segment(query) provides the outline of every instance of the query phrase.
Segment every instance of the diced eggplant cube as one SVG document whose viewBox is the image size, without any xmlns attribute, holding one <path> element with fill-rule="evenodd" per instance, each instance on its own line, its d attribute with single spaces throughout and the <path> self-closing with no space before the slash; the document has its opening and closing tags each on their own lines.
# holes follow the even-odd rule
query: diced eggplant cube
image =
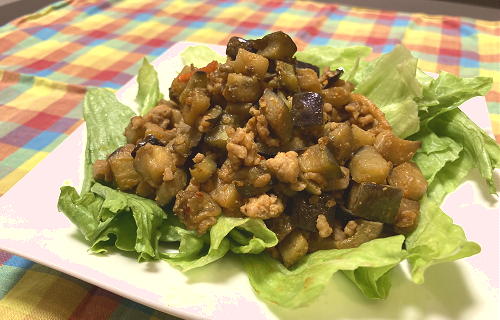
<svg viewBox="0 0 500 320">
<path fill-rule="evenodd" d="M 211 147 L 217 148 L 220 149 L 225 149 L 226 147 L 227 142 L 229 138 L 227 134 L 226 130 L 228 126 L 224 125 L 218 125 L 209 132 L 204 136 L 204 142 Z"/>
<path fill-rule="evenodd" d="M 292 204 L 290 210 L 290 218 L 293 226 L 304 230 L 313 232 L 317 231 L 316 225 L 317 219 L 319 215 L 325 215 L 329 221 L 333 221 L 335 210 L 335 202 L 333 196 L 324 194 L 319 196 L 312 196 L 306 192 L 301 192 L 292 199 Z"/>
<path fill-rule="evenodd" d="M 224 87 L 223 94 L 224 98 L 229 102 L 253 102 L 257 101 L 262 94 L 262 89 L 260 83 L 256 77 L 251 77 L 236 73 L 228 74 L 226 86 Z"/>
<path fill-rule="evenodd" d="M 415 230 L 417 226 L 420 213 L 420 206 L 419 202 L 403 198 L 400 206 L 399 210 L 394 226 L 394 231 L 397 233 L 406 235 L 410 233 Z"/>
<path fill-rule="evenodd" d="M 307 254 L 308 250 L 308 242 L 304 234 L 297 230 L 293 230 L 284 240 L 278 244 L 278 247 L 283 263 L 287 268 L 290 267 L 296 263 L 303 257 Z"/>
<path fill-rule="evenodd" d="M 324 145 L 317 144 L 307 148 L 299 157 L 299 166 L 303 172 L 307 172 L 318 173 L 329 179 L 337 179 L 342 177 L 343 175 L 339 165 L 330 150 Z"/>
<path fill-rule="evenodd" d="M 379 133 L 376 137 L 374 143 L 375 148 L 386 160 L 391 161 L 394 165 L 398 165 L 404 162 L 410 161 L 414 155 L 421 145 L 421 141 L 413 141 L 401 139 L 394 135 L 392 131 L 386 130 Z"/>
<path fill-rule="evenodd" d="M 294 126 L 299 127 L 306 127 L 319 125 L 323 125 L 323 99 L 321 95 L 317 93 L 313 92 L 301 92 L 293 95 L 292 102 L 292 117 Z"/>
<path fill-rule="evenodd" d="M 289 141 L 292 135 L 293 123 L 289 110 L 282 99 L 271 90 L 266 89 L 263 94 L 259 101 L 260 107 L 265 117 L 273 131 L 283 143 Z"/>
<path fill-rule="evenodd" d="M 276 73 L 277 71 L 279 81 L 281 86 L 285 88 L 291 92 L 296 92 L 300 91 L 299 83 L 296 75 L 295 70 L 293 65 L 282 61 L 276 61 Z"/>
<path fill-rule="evenodd" d="M 383 222 L 383 223 L 394 224 L 396 217 L 398 213 L 402 197 L 402 190 L 388 185 L 384 185 L 368 182 L 356 184 L 351 188 L 349 195 L 347 208 L 355 215 L 369 220 Z"/>
<path fill-rule="evenodd" d="M 258 49 L 257 53 L 269 59 L 279 60 L 286 61 L 290 61 L 297 50 L 297 47 L 293 41 L 290 36 L 281 31 L 276 31 L 278 32 L 271 33 L 263 37 L 262 39 L 254 40 L 254 46 Z"/>
<path fill-rule="evenodd" d="M 383 228 L 383 224 L 379 222 L 368 221 L 364 220 L 356 220 L 357 226 L 355 234 L 343 240 L 335 241 L 335 247 L 338 249 L 343 249 L 359 247 L 362 244 L 377 238 L 382 234 Z"/>
<path fill-rule="evenodd" d="M 289 234 L 293 231 L 293 226 L 288 215 L 283 214 L 278 217 L 265 220 L 266 226 L 277 235 L 278 240 L 281 241 Z"/>
<path fill-rule="evenodd" d="M 128 144 L 124 146 L 117 149 L 109 155 L 107 160 L 115 182 L 118 188 L 119 189 L 124 191 L 131 190 L 140 182 L 140 176 L 134 168 L 134 158 L 130 155 L 135 146 L 132 144 Z"/>
</svg>

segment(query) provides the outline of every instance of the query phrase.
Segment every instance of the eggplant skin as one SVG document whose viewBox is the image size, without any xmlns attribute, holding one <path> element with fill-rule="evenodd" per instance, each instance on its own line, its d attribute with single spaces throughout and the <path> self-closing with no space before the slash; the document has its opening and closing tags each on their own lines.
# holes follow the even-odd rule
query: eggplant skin
<svg viewBox="0 0 500 320">
<path fill-rule="evenodd" d="M 380 237 L 383 230 L 383 224 L 379 222 L 368 221 L 364 220 L 357 220 L 357 226 L 356 231 L 354 235 L 343 240 L 335 241 L 335 248 L 339 249 L 343 249 L 354 248 L 358 247 L 362 244 L 377 238 Z"/>
<path fill-rule="evenodd" d="M 165 146 L 165 144 L 159 140 L 153 135 L 147 135 L 143 140 L 137 143 L 135 147 L 131 153 L 132 157 L 135 158 L 137 151 L 144 146 L 149 143 L 149 144 L 161 146 Z"/>
<path fill-rule="evenodd" d="M 226 55 L 234 59 L 236 58 L 238 51 L 240 48 L 253 53 L 257 52 L 257 50 L 254 46 L 254 41 L 252 40 L 248 40 L 235 36 L 234 36 L 229 39 L 226 49 Z"/>
<path fill-rule="evenodd" d="M 257 53 L 269 59 L 286 61 L 290 61 L 297 50 L 297 47 L 289 35 L 281 31 L 277 31 L 266 35 L 262 39 L 253 40 L 254 46 L 258 49 Z"/>
<path fill-rule="evenodd" d="M 336 70 L 328 72 L 326 75 L 327 77 L 327 83 L 324 87 L 324 89 L 326 89 L 334 86 L 335 82 L 337 82 L 343 74 L 344 73 L 344 69 L 342 68 L 337 68 Z"/>
<path fill-rule="evenodd" d="M 311 69 L 317 74 L 318 78 L 320 74 L 320 68 L 312 64 L 298 60 L 296 60 L 296 65 L 295 63 L 296 68 L 305 69 Z"/>
<path fill-rule="evenodd" d="M 301 92 L 293 95 L 292 102 L 292 118 L 294 126 L 299 127 L 306 127 L 319 125 L 323 125 L 323 99 L 321 95 L 315 92 Z"/>
<path fill-rule="evenodd" d="M 353 215 L 361 217 L 368 220 L 381 222 L 390 224 L 394 224 L 398 213 L 403 194 L 402 190 L 388 185 L 384 185 L 368 182 L 364 182 L 359 184 L 354 184 L 349 193 L 347 207 Z"/>
<path fill-rule="evenodd" d="M 306 192 L 301 192 L 292 199 L 292 205 L 290 209 L 290 220 L 293 226 L 306 231 L 317 232 L 316 224 L 318 216 L 321 214 L 325 215 L 329 221 L 333 221 L 335 210 L 334 206 L 330 205 L 331 203 L 335 204 L 333 195 L 324 194 L 319 196 L 312 196 Z"/>
</svg>

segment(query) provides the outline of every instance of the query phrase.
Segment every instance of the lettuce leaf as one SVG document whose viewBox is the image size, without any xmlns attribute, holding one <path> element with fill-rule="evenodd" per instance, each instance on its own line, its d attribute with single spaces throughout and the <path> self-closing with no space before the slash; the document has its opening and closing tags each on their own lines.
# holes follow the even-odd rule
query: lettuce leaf
<svg viewBox="0 0 500 320">
<path fill-rule="evenodd" d="M 437 133 L 451 138 L 462 145 L 480 171 L 481 176 L 485 179 L 488 184 L 490 193 L 495 194 L 496 190 L 493 179 L 493 170 L 500 167 L 500 146 L 471 120 L 459 109 L 454 109 L 436 117 L 429 123 L 429 127 Z"/>
<path fill-rule="evenodd" d="M 357 85 L 355 91 L 367 97 L 379 107 L 384 113 L 388 122 L 392 125 L 394 133 L 401 138 L 405 138 L 419 131 L 420 123 L 418 115 L 418 106 L 414 100 L 416 98 L 423 97 L 423 89 L 416 77 L 417 67 L 417 60 L 404 46 L 398 45 L 392 52 L 383 55 L 368 64 L 356 73 L 355 82 Z"/>
<path fill-rule="evenodd" d="M 353 79 L 360 66 L 362 59 L 367 57 L 371 52 L 371 48 L 364 46 L 358 46 L 346 48 L 339 48 L 331 46 L 323 46 L 319 47 L 315 47 L 307 48 L 306 50 L 297 52 L 294 56 L 299 60 L 313 64 L 321 68 L 328 67 L 332 69 L 343 68 L 345 72 L 342 79 L 349 80 Z"/>
<path fill-rule="evenodd" d="M 364 68 L 359 70 L 356 75 L 355 80 L 357 84 L 355 91 L 366 96 L 379 107 L 383 106 L 412 97 L 421 97 L 423 88 L 416 78 L 417 64 L 417 60 L 403 45 L 398 45 L 389 53 L 383 55 L 371 62 Z"/>
<path fill-rule="evenodd" d="M 128 124 L 131 117 L 135 115 L 133 111 L 128 107 L 120 103 L 113 92 L 107 89 L 99 88 L 89 88 L 86 93 L 84 100 L 83 115 L 86 122 L 87 135 L 85 155 L 85 173 L 82 191 L 88 191 L 93 182 L 92 175 L 92 165 L 96 160 L 105 158 L 118 147 L 126 143 L 126 139 L 123 134 L 124 130 Z"/>
<path fill-rule="evenodd" d="M 343 270 L 343 272 L 358 288 L 367 298 L 374 299 L 385 299 L 388 295 L 392 284 L 391 281 L 391 272 L 396 265 L 397 264 L 389 264 L 389 265 L 378 267 L 360 267 L 354 270 Z"/>
<path fill-rule="evenodd" d="M 474 166 L 473 158 L 466 152 L 462 152 L 460 157 L 459 157 L 454 161 L 445 165 L 442 169 L 438 171 L 433 180 L 428 186 L 427 193 L 428 197 L 438 204 L 442 203 L 446 195 L 454 191 L 464 180 Z"/>
<path fill-rule="evenodd" d="M 262 220 L 247 218 L 236 218 L 221 216 L 210 230 L 209 234 L 199 237 L 194 232 L 185 230 L 177 223 L 171 226 L 165 226 L 165 234 L 169 234 L 168 238 L 163 236 L 162 240 L 167 241 L 180 241 L 179 253 L 163 253 L 162 258 L 183 271 L 187 271 L 192 269 L 201 267 L 205 265 L 221 258 L 230 250 L 236 253 L 256 254 L 261 252 L 267 248 L 275 246 L 278 242 L 276 235 L 266 227 Z M 238 239 L 233 241 L 234 237 Z"/>
<path fill-rule="evenodd" d="M 63 212 L 78 229 L 83 235 L 87 241 L 93 243 L 102 231 L 111 221 L 110 217 L 103 219 L 102 217 L 107 215 L 102 208 L 103 199 L 91 192 L 84 193 L 81 197 L 73 186 L 62 186 L 58 202 L 58 207 L 59 211 Z"/>
<path fill-rule="evenodd" d="M 158 241 L 160 237 L 160 233 L 159 228 L 163 221 L 166 217 L 166 213 L 153 201 L 133 194 L 124 193 L 105 186 L 99 183 L 95 183 L 91 189 L 93 193 L 103 198 L 102 208 L 114 213 L 115 218 L 119 213 L 131 213 L 135 224 L 135 241 L 134 250 L 140 254 L 138 259 L 149 258 L 159 258 L 158 247 Z M 125 235 L 133 234 L 128 232 Z M 94 242 L 93 246 L 97 245 Z"/>
<path fill-rule="evenodd" d="M 420 125 L 418 114 L 418 108 L 417 104 L 411 96 L 407 98 L 394 103 L 387 104 L 380 108 L 384 113 L 386 118 L 393 128 L 393 131 L 395 135 L 401 138 L 405 138 L 419 131 Z"/>
<path fill-rule="evenodd" d="M 458 159 L 463 149 L 463 146 L 447 136 L 441 137 L 434 132 L 426 128 L 411 138 L 422 142 L 422 145 L 415 155 L 413 161 L 418 164 L 419 168 L 430 185 L 432 183 L 435 177 L 446 165 Z"/>
<path fill-rule="evenodd" d="M 492 78 L 483 77 L 465 78 L 461 78 L 446 72 L 440 72 L 439 77 L 427 84 L 426 91 L 428 92 L 432 92 L 435 100 L 433 105 L 429 105 L 429 102 L 424 100 L 420 100 L 419 109 L 423 110 L 419 115 L 423 123 L 426 123 L 439 115 L 447 112 L 456 108 L 469 99 L 476 96 L 485 96 L 490 89 L 492 84 Z"/>
<path fill-rule="evenodd" d="M 205 66 L 209 63 L 215 60 L 223 64 L 226 60 L 226 57 L 219 54 L 213 50 L 205 46 L 190 46 L 184 50 L 181 54 L 181 58 L 184 65 L 189 65 L 193 64 L 196 67 L 200 68 Z"/>
<path fill-rule="evenodd" d="M 266 300 L 288 308 L 294 308 L 306 305 L 319 295 L 334 273 L 340 270 L 353 271 L 347 273 L 348 277 L 370 297 L 377 298 L 384 298 L 390 286 L 390 282 L 387 273 L 396 265 L 405 258 L 406 254 L 401 248 L 405 237 L 401 236 L 378 239 L 362 244 L 359 248 L 336 250 L 320 250 L 306 256 L 296 265 L 289 269 L 285 268 L 281 263 L 266 254 L 254 255 L 239 255 L 247 273 L 251 284 L 258 296 Z"/>
<path fill-rule="evenodd" d="M 139 261 L 155 259 L 159 258 L 158 243 L 160 236 L 159 228 L 165 216 L 164 212 L 154 201 L 118 191 L 95 182 L 90 191 L 84 193 L 80 197 L 73 187 L 67 186 L 62 187 L 58 203 L 58 209 L 66 215 L 78 228 L 91 244 L 91 251 L 95 253 L 106 253 L 109 246 L 115 246 L 120 250 L 137 252 Z"/>
<path fill-rule="evenodd" d="M 417 68 L 416 77 L 417 81 L 420 83 L 423 88 L 421 97 L 417 97 L 414 99 L 418 106 L 419 111 L 427 111 L 429 107 L 431 107 L 439 104 L 436 94 L 431 85 L 434 80 L 434 78 Z"/>
<path fill-rule="evenodd" d="M 157 105 L 159 101 L 163 98 L 159 88 L 159 82 L 157 73 L 153 66 L 149 62 L 145 57 L 139 70 L 137 78 L 138 88 L 136 99 L 140 106 L 140 114 L 144 115 Z"/>
<path fill-rule="evenodd" d="M 463 229 L 453 223 L 451 218 L 442 211 L 437 203 L 425 196 L 420 202 L 421 208 L 420 220 L 418 228 L 406 238 L 405 244 L 408 252 L 408 257 L 411 267 L 412 280 L 418 283 L 423 283 L 424 279 L 424 271 L 433 264 L 452 261 L 473 255 L 480 252 L 480 247 L 476 242 L 467 241 Z"/>
</svg>

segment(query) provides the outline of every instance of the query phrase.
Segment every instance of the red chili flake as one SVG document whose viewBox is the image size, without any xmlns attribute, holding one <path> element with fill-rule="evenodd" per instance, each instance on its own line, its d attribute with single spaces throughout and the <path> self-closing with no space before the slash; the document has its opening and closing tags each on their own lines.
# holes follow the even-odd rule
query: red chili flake
<svg viewBox="0 0 500 320">
<path fill-rule="evenodd" d="M 182 82 L 187 82 L 193 74 L 197 71 L 202 71 L 206 73 L 210 73 L 214 72 L 217 68 L 218 64 L 218 62 L 214 60 L 215 61 L 210 62 L 207 66 L 200 68 L 188 73 L 183 74 L 178 76 L 178 80 Z"/>
</svg>

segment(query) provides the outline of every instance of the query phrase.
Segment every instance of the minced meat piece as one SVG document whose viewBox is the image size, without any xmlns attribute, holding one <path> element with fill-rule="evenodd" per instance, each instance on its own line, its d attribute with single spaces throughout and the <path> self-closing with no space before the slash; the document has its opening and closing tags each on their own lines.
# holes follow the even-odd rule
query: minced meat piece
<svg viewBox="0 0 500 320">
<path fill-rule="evenodd" d="M 350 237 L 355 234 L 357 226 L 357 223 L 353 220 L 352 220 L 348 222 L 344 228 L 344 232 L 347 237 Z"/>
<path fill-rule="evenodd" d="M 164 129 L 173 129 L 174 125 L 180 122 L 183 122 L 182 114 L 179 110 L 175 109 L 175 104 L 172 102 L 165 102 L 164 104 L 160 104 L 149 111 L 144 117 L 144 122 L 151 122 L 158 125 Z"/>
<path fill-rule="evenodd" d="M 278 147 L 280 142 L 279 139 L 273 138 L 271 136 L 271 132 L 269 128 L 269 124 L 265 116 L 259 110 L 255 108 L 251 108 L 250 113 L 253 117 L 249 119 L 246 126 L 252 130 L 257 133 L 258 137 L 267 145 L 271 147 Z"/>
<path fill-rule="evenodd" d="M 227 183 L 231 183 L 233 180 L 235 176 L 236 171 L 234 167 L 232 165 L 230 160 L 226 159 L 220 168 L 220 169 L 217 170 L 217 174 L 218 178 Z"/>
<path fill-rule="evenodd" d="M 253 184 L 252 185 L 257 188 L 260 188 L 265 186 L 268 185 L 271 180 L 272 176 L 268 173 L 264 173 L 264 174 L 257 176 L 253 182 Z"/>
<path fill-rule="evenodd" d="M 257 147 L 254 141 L 254 132 L 248 132 L 242 128 L 237 128 L 235 132 L 231 136 L 226 146 L 228 153 L 228 157 L 231 162 L 235 164 L 239 164 L 241 163 L 247 166 L 252 166 L 260 164 L 261 157 L 257 153 Z"/>
<path fill-rule="evenodd" d="M 240 209 L 242 213 L 249 217 L 254 218 L 266 219 L 278 217 L 284 210 L 284 206 L 282 202 L 278 197 L 274 195 L 262 194 L 262 195 L 248 199 L 245 205 L 241 206 Z"/>
<path fill-rule="evenodd" d="M 144 138 L 145 134 L 145 130 L 144 125 L 146 123 L 142 116 L 135 116 L 130 119 L 130 123 L 129 124 L 126 128 L 124 134 L 127 140 L 127 143 L 136 144 L 140 139 Z"/>
<path fill-rule="evenodd" d="M 326 238 L 330 236 L 332 234 L 333 230 L 330 226 L 325 216 L 326 215 L 319 214 L 316 221 L 316 227 L 321 238 Z"/>
<path fill-rule="evenodd" d="M 384 114 L 378 107 L 365 97 L 359 94 L 355 94 L 351 94 L 352 99 L 352 103 L 346 106 L 346 110 L 351 114 L 349 119 L 351 123 L 357 125 L 361 128 L 365 130 L 369 130 L 375 133 L 377 133 L 383 130 L 391 130 L 390 124 L 388 122 L 385 118 Z"/>
<path fill-rule="evenodd" d="M 298 159 L 298 154 L 294 151 L 290 151 L 288 152 L 280 152 L 273 158 L 266 160 L 266 165 L 269 170 L 281 181 L 287 183 L 296 184 L 300 171 Z"/>
</svg>

